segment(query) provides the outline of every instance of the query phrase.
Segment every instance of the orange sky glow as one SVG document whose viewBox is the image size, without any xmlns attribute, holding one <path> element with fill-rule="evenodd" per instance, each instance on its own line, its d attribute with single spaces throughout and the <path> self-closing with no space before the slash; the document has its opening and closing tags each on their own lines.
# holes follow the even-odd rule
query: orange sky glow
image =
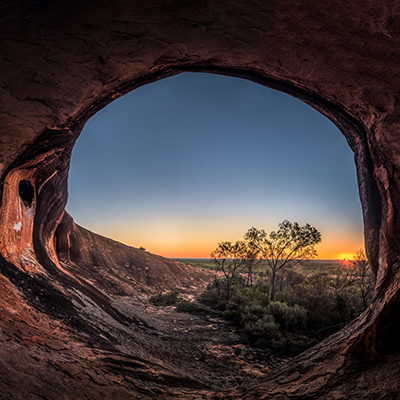
<svg viewBox="0 0 400 400">
<path fill-rule="evenodd" d="M 238 226 L 234 223 L 226 221 L 222 224 L 213 227 L 209 221 L 198 222 L 188 221 L 175 224 L 169 219 L 165 220 L 136 222 L 134 229 L 130 223 L 117 226 L 113 224 L 93 227 L 96 232 L 137 248 L 143 247 L 149 252 L 171 258 L 209 258 L 210 254 L 217 246 L 219 242 L 226 241 L 234 242 L 241 239 L 249 227 L 243 223 Z M 331 229 L 326 232 L 322 229 L 322 242 L 315 247 L 318 254 L 317 259 L 353 259 L 357 251 L 364 248 L 362 232 L 343 232 Z M 267 233 L 270 230 L 266 228 Z"/>
<path fill-rule="evenodd" d="M 211 251 L 209 246 L 204 247 L 204 248 L 199 245 L 186 249 L 181 249 L 167 248 L 161 245 L 149 246 L 150 252 L 170 258 L 209 258 L 210 253 L 216 246 L 211 247 Z M 345 259 L 353 259 L 359 249 L 363 248 L 363 244 L 354 242 L 355 243 L 347 243 L 342 246 L 338 247 L 328 244 L 324 246 L 323 244 L 316 247 L 318 255 L 316 259 L 326 260 Z"/>
</svg>

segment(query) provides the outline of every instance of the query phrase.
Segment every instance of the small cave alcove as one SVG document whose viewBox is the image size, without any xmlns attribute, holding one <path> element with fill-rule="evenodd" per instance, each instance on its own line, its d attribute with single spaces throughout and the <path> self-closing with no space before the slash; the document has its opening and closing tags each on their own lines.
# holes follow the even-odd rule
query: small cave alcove
<svg viewBox="0 0 400 400">
<path fill-rule="evenodd" d="M 26 207 L 30 207 L 32 204 L 34 197 L 34 188 L 29 180 L 21 180 L 19 184 L 18 191 L 21 198 Z"/>
</svg>

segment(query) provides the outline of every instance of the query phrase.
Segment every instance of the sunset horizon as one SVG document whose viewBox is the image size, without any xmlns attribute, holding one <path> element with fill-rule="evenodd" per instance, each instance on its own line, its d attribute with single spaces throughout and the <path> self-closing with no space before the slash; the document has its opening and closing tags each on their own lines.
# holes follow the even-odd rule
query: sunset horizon
<svg viewBox="0 0 400 400">
<path fill-rule="evenodd" d="M 143 248 L 150 253 L 173 259 L 210 259 L 210 254 L 218 245 L 218 243 L 225 241 L 235 242 L 243 239 L 243 235 L 247 229 L 237 236 L 231 234 L 218 238 L 215 234 L 215 240 L 207 240 L 206 231 L 203 235 L 197 231 L 191 236 L 178 235 L 177 231 L 166 234 L 164 229 L 160 229 L 158 233 L 156 229 L 147 232 L 142 228 L 135 233 L 129 232 L 126 236 L 122 234 L 122 229 L 101 229 L 92 226 L 91 230 L 99 234 L 120 242 L 126 245 L 138 248 Z M 353 233 L 355 239 L 351 240 L 352 235 L 348 232 L 343 232 L 340 239 L 328 236 L 324 241 L 324 233 L 322 230 L 322 242 L 314 247 L 318 254 L 313 260 L 334 260 L 353 259 L 359 250 L 364 250 L 364 245 L 361 232 L 358 237 Z M 277 226 L 265 227 L 258 224 L 257 228 L 264 229 L 268 232 L 277 229 Z M 139 236 L 142 231 L 142 237 Z"/>
<path fill-rule="evenodd" d="M 107 106 L 87 122 L 72 153 L 69 177 L 69 196 L 67 210 L 79 225 L 120 242 L 169 258 L 207 258 L 220 242 L 242 240 L 245 232 L 253 226 L 271 233 L 284 220 L 312 225 L 321 232 L 322 242 L 316 246 L 319 259 L 349 258 L 363 247 L 363 224 L 353 154 L 341 132 L 326 118 L 304 103 L 290 96 L 242 79 L 217 75 L 186 73 L 138 88 Z"/>
</svg>

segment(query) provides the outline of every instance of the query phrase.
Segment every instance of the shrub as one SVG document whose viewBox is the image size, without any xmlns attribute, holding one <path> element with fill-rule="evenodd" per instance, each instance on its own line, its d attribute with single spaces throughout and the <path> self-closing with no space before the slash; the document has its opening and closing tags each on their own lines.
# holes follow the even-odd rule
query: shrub
<svg viewBox="0 0 400 400">
<path fill-rule="evenodd" d="M 271 302 L 268 307 L 254 304 L 248 306 L 243 309 L 241 320 L 242 332 L 242 341 L 250 345 L 261 348 L 274 350 L 283 354 L 292 355 L 296 355 L 318 342 L 314 339 L 309 337 L 300 331 L 303 327 L 307 312 L 305 309 L 297 305 L 291 307 L 284 303 L 278 302 Z"/>
<path fill-rule="evenodd" d="M 227 301 L 226 302 L 225 297 L 221 297 L 218 293 L 217 289 L 210 284 L 205 292 L 201 295 L 200 300 L 203 303 L 217 310 L 223 311 L 226 309 L 226 305 Z"/>
<path fill-rule="evenodd" d="M 178 297 L 179 291 L 177 290 L 173 290 L 165 294 L 160 294 L 156 296 L 154 296 L 149 300 L 156 306 L 170 306 L 175 305 L 183 301 L 182 299 Z"/>
<path fill-rule="evenodd" d="M 274 340 L 279 341 L 281 337 L 281 333 L 279 329 L 279 325 L 275 322 L 272 315 L 266 313 L 264 309 L 253 306 L 245 310 L 241 320 L 243 328 L 242 333 L 242 340 L 247 344 L 262 348 L 273 348 L 272 344 Z"/>
<path fill-rule="evenodd" d="M 307 310 L 297 304 L 293 306 L 289 306 L 285 303 L 280 302 L 276 301 L 277 302 L 271 302 L 268 307 L 268 312 L 273 316 L 275 321 L 279 324 L 282 330 L 286 332 L 296 331 L 304 328 L 305 323 L 307 316 Z"/>
<path fill-rule="evenodd" d="M 286 333 L 284 337 L 284 346 L 282 352 L 289 355 L 297 355 L 318 343 L 319 342 L 315 338 L 311 337 L 298 333 Z"/>
<path fill-rule="evenodd" d="M 222 311 L 224 318 L 234 322 L 240 329 L 242 341 L 246 344 L 261 348 L 274 350 L 284 355 L 296 355 L 317 343 L 338 330 L 362 312 L 366 303 L 359 282 L 360 276 L 339 276 L 336 267 L 325 268 L 321 271 L 311 270 L 309 265 L 307 268 L 283 271 L 281 275 L 277 275 L 275 301 L 270 302 L 270 295 L 271 285 L 269 268 L 265 268 L 263 274 L 258 273 L 258 277 L 254 283 L 249 285 L 243 278 L 238 276 L 230 288 L 229 300 L 226 291 L 226 279 L 218 279 L 208 286 L 208 290 L 202 296 L 204 301 L 213 308 Z"/>
</svg>

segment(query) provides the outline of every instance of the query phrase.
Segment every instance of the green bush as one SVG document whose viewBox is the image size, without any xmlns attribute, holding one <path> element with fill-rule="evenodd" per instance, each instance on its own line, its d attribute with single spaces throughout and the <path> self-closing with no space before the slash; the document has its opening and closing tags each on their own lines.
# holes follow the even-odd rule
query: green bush
<svg viewBox="0 0 400 400">
<path fill-rule="evenodd" d="M 259 304 L 263 306 L 263 307 L 267 307 L 270 301 L 270 296 L 269 287 L 266 285 L 262 285 L 258 287 L 245 287 L 241 293 L 246 294 L 249 300 L 248 303 L 251 304 Z"/>
<path fill-rule="evenodd" d="M 285 303 L 280 302 L 276 301 L 277 302 L 271 302 L 268 307 L 268 312 L 273 316 L 275 321 L 280 325 L 281 330 L 288 332 L 300 330 L 304 328 L 307 315 L 307 310 L 297 304 L 293 306 L 289 306 Z"/>
<path fill-rule="evenodd" d="M 209 306 L 210 306 L 216 310 L 223 311 L 226 309 L 226 305 L 227 301 L 226 302 L 225 296 L 220 296 L 216 288 L 209 285 L 208 289 L 201 295 L 200 300 L 203 303 Z"/>
<path fill-rule="evenodd" d="M 257 347 L 266 349 L 269 348 L 274 348 L 272 345 L 273 341 L 279 341 L 281 337 L 281 333 L 279 329 L 279 325 L 274 321 L 273 317 L 269 314 L 265 314 L 259 319 L 256 314 L 252 314 L 248 312 L 242 317 L 243 328 L 241 336 L 243 341 L 247 344 Z"/>
<path fill-rule="evenodd" d="M 297 332 L 289 332 L 284 335 L 283 338 L 279 344 L 282 353 L 289 355 L 297 355 L 318 343 L 318 340 L 312 337 L 307 336 Z M 277 350 L 279 348 L 274 348 Z"/>
<path fill-rule="evenodd" d="M 160 294 L 156 296 L 151 297 L 150 300 L 155 306 L 170 306 L 175 305 L 183 301 L 182 299 L 178 297 L 179 291 L 177 290 L 173 290 L 168 293 L 164 294 Z"/>
<path fill-rule="evenodd" d="M 202 300 L 211 307 L 220 311 L 224 317 L 237 325 L 243 342 L 249 345 L 265 349 L 274 350 L 285 355 L 296 355 L 317 343 L 338 330 L 360 314 L 365 306 L 360 287 L 355 284 L 345 275 L 340 275 L 336 266 L 329 265 L 321 271 L 314 270 L 310 271 L 312 265 L 308 265 L 306 269 L 288 270 L 281 272 L 276 281 L 277 289 L 274 302 L 270 302 L 270 283 L 269 270 L 265 267 L 262 274 L 258 271 L 258 277 L 253 284 L 248 285 L 242 277 L 238 277 L 231 287 L 229 300 L 226 291 L 226 280 L 219 279 L 210 284 L 207 290 L 202 296 Z"/>
<path fill-rule="evenodd" d="M 307 312 L 305 309 L 297 305 L 292 307 L 280 302 L 271 302 L 268 307 L 254 304 L 248 306 L 243 309 L 241 321 L 242 331 L 242 339 L 246 344 L 261 348 L 274 350 L 283 354 L 292 355 L 296 355 L 318 342 L 314 339 L 309 337 L 300 331 L 303 327 Z"/>
</svg>

